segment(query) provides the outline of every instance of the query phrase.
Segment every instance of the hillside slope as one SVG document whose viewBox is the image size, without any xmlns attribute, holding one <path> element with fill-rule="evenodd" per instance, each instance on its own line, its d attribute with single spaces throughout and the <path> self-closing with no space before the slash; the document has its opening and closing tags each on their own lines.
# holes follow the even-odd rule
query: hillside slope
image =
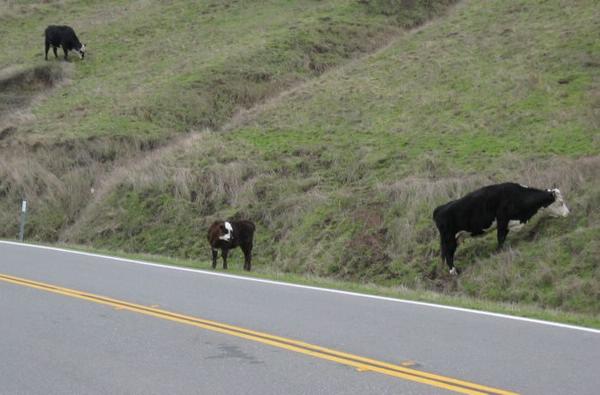
<svg viewBox="0 0 600 395">
<path fill-rule="evenodd" d="M 0 188 L 2 235 L 13 237 L 17 221 L 10 209 L 25 195 L 33 202 L 30 234 L 41 240 L 57 240 L 61 232 L 70 225 L 93 197 L 90 192 L 116 169 L 125 167 L 184 133 L 205 128 L 218 129 L 238 110 L 251 107 L 295 85 L 319 76 L 325 71 L 378 48 L 400 33 L 403 27 L 419 23 L 453 1 L 411 2 L 412 6 L 390 14 L 385 1 L 357 2 L 352 0 L 318 1 L 256 1 L 150 2 L 144 0 L 95 2 L 76 0 L 58 0 L 43 2 L 8 2 L 1 6 L 0 78 L 17 81 L 16 86 L 41 85 L 28 77 L 38 70 L 57 77 L 25 99 L 13 94 L 0 97 L 0 106 L 11 109 L 11 115 L 0 119 L 0 179 L 4 180 Z M 47 24 L 71 23 L 89 49 L 85 61 L 74 60 L 70 63 L 43 60 L 43 30 Z"/>
<path fill-rule="evenodd" d="M 286 271 L 537 305 L 600 315 L 600 77 L 600 12 L 592 0 L 574 2 L 513 0 L 502 2 L 462 1 L 443 17 L 404 35 L 400 30 L 430 13 L 385 8 L 395 4 L 433 4 L 429 2 L 378 1 L 306 2 L 305 6 L 273 1 L 264 6 L 266 25 L 252 18 L 242 2 L 229 1 L 200 29 L 220 36 L 212 48 L 186 52 L 169 28 L 149 27 L 145 21 L 152 17 L 180 27 L 182 18 L 195 30 L 189 11 L 154 9 L 133 1 L 128 7 L 143 7 L 143 17 L 127 11 L 107 24 L 124 24 L 137 39 L 160 38 L 150 50 L 136 41 L 113 43 L 104 24 L 96 28 L 122 57 L 118 62 L 97 53 L 76 65 L 72 83 L 34 109 L 34 120 L 24 122 L 29 128 L 12 134 L 3 154 L 35 146 L 39 167 L 26 176 L 10 172 L 7 159 L 0 159 L 10 186 L 3 189 L 14 205 L 18 188 L 46 199 L 33 217 L 33 236 L 41 240 L 60 240 L 96 246 L 206 260 L 210 254 L 203 237 L 207 225 L 217 217 L 252 218 L 258 225 L 256 256 L 258 270 Z M 458 249 L 457 260 L 464 273 L 455 280 L 439 262 L 437 235 L 430 216 L 435 206 L 488 183 L 510 180 L 538 187 L 560 186 L 573 213 L 568 219 L 534 221 L 520 234 L 509 234 L 509 247 L 496 253 L 494 236 L 470 240 Z M 58 108 L 84 108 L 74 119 L 61 117 Z M 10 235 L 17 223 L 6 215 L 3 235 Z M 174 51 L 150 63 L 147 51 Z M 38 182 L 41 171 L 57 174 L 55 182 Z M 237 21 L 234 39 L 221 23 Z M 67 152 L 65 161 L 54 163 L 56 152 Z M 204 130 L 181 136 L 185 130 Z M 94 185 L 102 192 L 86 192 Z"/>
</svg>

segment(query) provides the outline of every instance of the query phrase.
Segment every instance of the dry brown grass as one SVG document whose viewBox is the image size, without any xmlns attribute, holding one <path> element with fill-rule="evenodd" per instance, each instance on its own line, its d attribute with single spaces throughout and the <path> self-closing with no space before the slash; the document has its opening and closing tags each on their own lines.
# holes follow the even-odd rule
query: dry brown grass
<svg viewBox="0 0 600 395">
<path fill-rule="evenodd" d="M 110 193 L 113 193 L 118 186 L 128 181 L 139 187 L 150 183 L 152 179 L 166 180 L 165 169 L 159 166 L 159 159 L 171 155 L 187 146 L 192 145 L 196 141 L 201 140 L 206 134 L 194 132 L 176 139 L 169 144 L 155 149 L 149 152 L 141 152 L 139 148 L 134 145 L 127 145 L 119 147 L 120 153 L 115 157 L 126 158 L 107 165 L 104 170 L 95 173 L 89 189 L 93 191 L 88 200 L 84 201 L 80 209 L 80 214 L 76 221 L 67 228 L 61 230 L 60 240 L 68 240 L 81 231 L 82 224 L 87 224 L 94 211 L 98 209 Z M 190 194 L 187 187 L 188 173 L 182 171 L 175 177 L 178 194 Z"/>
<path fill-rule="evenodd" d="M 593 195 L 587 194 L 588 190 L 600 186 L 600 156 L 579 159 L 564 159 L 554 158 L 549 160 L 531 161 L 509 157 L 496 175 L 486 174 L 456 176 L 440 179 L 410 177 L 391 184 L 380 184 L 376 187 L 389 203 L 390 208 L 387 224 L 389 238 L 386 251 L 394 260 L 409 261 L 415 258 L 415 252 L 419 251 L 422 255 L 417 259 L 424 264 L 429 261 L 437 264 L 438 260 L 437 231 L 432 224 L 431 216 L 434 208 L 441 204 L 458 198 L 476 189 L 489 184 L 508 181 L 517 182 L 536 188 L 550 188 L 555 184 L 561 189 L 569 206 L 573 209 L 588 213 L 593 210 L 590 206 Z M 598 215 L 588 216 L 591 224 L 597 224 L 600 219 Z M 515 174 L 519 176 L 508 176 Z"/>
</svg>

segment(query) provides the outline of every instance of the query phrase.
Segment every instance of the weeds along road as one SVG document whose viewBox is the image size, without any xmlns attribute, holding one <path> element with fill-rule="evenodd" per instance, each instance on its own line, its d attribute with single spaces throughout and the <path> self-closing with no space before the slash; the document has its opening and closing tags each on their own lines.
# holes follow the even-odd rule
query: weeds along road
<svg viewBox="0 0 600 395">
<path fill-rule="evenodd" d="M 600 331 L 507 318 L 402 301 L 308 288 L 179 268 L 166 267 L 66 251 L 0 242 L 0 392 L 11 394 L 118 393 L 279 394 L 434 394 L 441 393 L 490 394 L 597 394 L 600 387 L 598 368 L 600 356 Z"/>
</svg>

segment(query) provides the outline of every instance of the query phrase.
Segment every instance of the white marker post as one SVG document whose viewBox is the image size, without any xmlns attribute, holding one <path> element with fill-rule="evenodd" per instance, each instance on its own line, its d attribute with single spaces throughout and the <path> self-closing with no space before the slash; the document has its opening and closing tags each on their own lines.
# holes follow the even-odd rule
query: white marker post
<svg viewBox="0 0 600 395">
<path fill-rule="evenodd" d="M 24 228 L 26 219 L 27 209 L 27 200 L 24 199 L 22 202 L 21 211 L 21 220 L 20 224 L 19 241 L 23 242 L 24 236 Z"/>
</svg>

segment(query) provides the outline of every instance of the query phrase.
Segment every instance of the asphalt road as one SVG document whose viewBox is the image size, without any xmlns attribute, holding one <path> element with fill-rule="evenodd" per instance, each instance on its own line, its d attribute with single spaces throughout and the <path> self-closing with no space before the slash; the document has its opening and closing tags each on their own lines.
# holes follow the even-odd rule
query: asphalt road
<svg viewBox="0 0 600 395">
<path fill-rule="evenodd" d="M 0 242 L 0 394 L 413 394 L 474 393 L 572 394 L 600 394 L 600 331 L 561 326 L 388 299 L 333 292 L 191 270 L 143 264 L 108 258 Z"/>
</svg>

